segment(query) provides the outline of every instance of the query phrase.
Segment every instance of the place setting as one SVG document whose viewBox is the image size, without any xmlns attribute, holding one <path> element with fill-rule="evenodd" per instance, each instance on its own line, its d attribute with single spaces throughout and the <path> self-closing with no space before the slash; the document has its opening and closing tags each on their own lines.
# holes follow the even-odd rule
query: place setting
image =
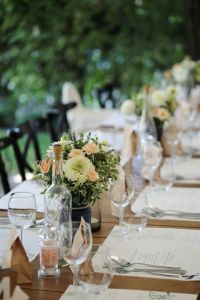
<svg viewBox="0 0 200 300">
<path fill-rule="evenodd" d="M 187 281 L 200 281 L 199 267 L 197 263 L 200 254 L 199 247 L 200 236 L 198 232 L 192 230 L 155 228 L 145 228 L 141 231 L 137 230 L 134 228 L 130 229 L 129 234 L 120 236 L 116 233 L 119 228 L 115 227 L 114 228 L 103 244 L 109 248 L 111 255 L 111 259 L 114 263 L 113 269 L 115 275 L 126 276 L 133 276 L 149 278 L 157 278 Z M 190 246 L 187 245 L 190 240 Z M 148 244 L 148 247 L 144 246 Z"/>
<path fill-rule="evenodd" d="M 148 224 L 156 224 L 158 223 L 172 226 L 176 224 L 180 226 L 186 223 L 188 227 L 195 227 L 200 221 L 200 207 L 199 202 L 200 190 L 197 188 L 189 188 L 173 187 L 168 190 L 146 187 L 138 196 L 135 202 L 132 203 L 131 207 L 131 211 L 136 214 L 140 213 L 145 210 L 148 215 Z M 144 193 L 146 198 L 147 204 L 145 209 L 142 203 L 143 203 L 142 197 L 144 197 Z"/>
<path fill-rule="evenodd" d="M 175 159 L 174 166 L 174 170 L 175 184 L 184 184 L 188 186 L 191 185 L 196 186 L 199 184 L 200 180 L 199 170 L 200 168 L 200 162 L 198 158 L 190 158 L 178 157 Z M 169 178 L 170 171 L 171 173 L 169 166 L 169 159 L 165 159 L 161 167 L 161 170 L 164 176 L 168 176 Z"/>
</svg>

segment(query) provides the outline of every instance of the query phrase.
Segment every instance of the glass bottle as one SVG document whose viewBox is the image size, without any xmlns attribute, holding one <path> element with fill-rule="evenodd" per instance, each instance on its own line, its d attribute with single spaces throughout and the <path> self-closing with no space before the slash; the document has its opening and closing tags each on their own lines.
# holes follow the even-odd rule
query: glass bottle
<svg viewBox="0 0 200 300">
<path fill-rule="evenodd" d="M 57 228 L 59 228 L 61 224 L 67 222 L 71 222 L 72 218 L 72 197 L 70 192 L 63 183 L 62 154 L 62 147 L 60 143 L 53 143 L 53 155 L 52 178 L 52 183 L 45 193 L 45 222 L 47 226 L 54 226 Z"/>
<path fill-rule="evenodd" d="M 156 140 L 157 138 L 157 134 L 156 127 L 154 121 L 149 112 L 149 100 L 150 102 L 149 95 L 149 90 L 148 86 L 145 90 L 145 97 L 143 101 L 143 105 L 142 114 L 140 119 L 139 128 L 139 136 L 141 141 L 145 139 L 147 137 L 145 136 L 152 135 Z"/>
</svg>

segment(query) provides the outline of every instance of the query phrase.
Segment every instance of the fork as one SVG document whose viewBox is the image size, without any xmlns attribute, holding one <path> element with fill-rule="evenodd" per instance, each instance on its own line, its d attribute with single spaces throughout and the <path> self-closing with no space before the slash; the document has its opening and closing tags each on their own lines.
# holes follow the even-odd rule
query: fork
<svg viewBox="0 0 200 300">
<path fill-rule="evenodd" d="M 171 209 L 163 210 L 157 207 L 153 206 L 149 206 L 148 209 L 150 215 L 156 217 L 161 217 L 165 215 L 169 215 L 181 217 L 197 219 L 200 219 L 200 213 L 195 213 L 182 211 L 176 210 Z"/>
<path fill-rule="evenodd" d="M 117 256 L 111 255 L 109 258 L 113 261 L 119 265 L 124 268 L 132 266 L 139 266 L 148 267 L 154 269 L 162 269 L 176 271 L 176 270 L 179 271 L 182 269 L 179 267 L 172 267 L 159 265 L 144 263 L 140 263 L 134 262 L 132 263 L 128 261 L 125 259 L 121 258 Z"/>
<path fill-rule="evenodd" d="M 125 274 L 137 272 L 141 272 L 153 275 L 158 275 L 170 277 L 174 277 L 176 278 L 180 276 L 185 276 L 186 272 L 185 270 L 178 270 L 160 269 L 162 268 L 158 269 L 140 268 L 134 268 L 130 269 L 119 267 L 117 267 L 113 270 L 120 274 Z"/>
<path fill-rule="evenodd" d="M 199 176 L 190 177 L 189 179 L 187 176 L 176 175 L 176 180 L 181 180 L 179 181 L 183 180 L 194 181 L 198 180 L 199 182 L 200 178 Z"/>
</svg>

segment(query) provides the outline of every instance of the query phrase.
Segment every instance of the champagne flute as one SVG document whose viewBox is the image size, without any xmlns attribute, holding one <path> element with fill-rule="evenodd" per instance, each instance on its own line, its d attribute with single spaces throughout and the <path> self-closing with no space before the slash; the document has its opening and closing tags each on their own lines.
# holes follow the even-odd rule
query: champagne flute
<svg viewBox="0 0 200 300">
<path fill-rule="evenodd" d="M 125 174 L 122 180 L 117 186 L 113 185 L 111 188 L 111 200 L 113 204 L 113 205 L 117 207 L 119 212 L 119 230 L 122 234 L 123 233 L 126 231 L 126 227 L 125 227 L 123 222 L 124 216 L 124 210 L 129 204 L 134 194 L 134 180 L 132 175 L 131 174 L 127 174 L 126 176 Z"/>
<path fill-rule="evenodd" d="M 10 194 L 8 204 L 8 216 L 11 224 L 15 225 L 16 227 L 20 229 L 21 233 L 21 241 L 23 244 L 23 229 L 29 228 L 32 224 L 33 226 L 36 216 L 36 202 L 34 194 L 30 192 L 16 192 Z"/>
<path fill-rule="evenodd" d="M 80 225 L 80 222 L 71 222 L 73 223 L 67 222 L 69 223 L 62 223 L 60 229 L 59 242 L 61 257 L 69 264 L 71 269 L 73 273 L 73 284 L 77 289 L 78 283 L 78 278 L 79 266 L 86 260 L 90 253 L 92 248 L 92 238 L 91 227 L 89 223 L 84 223 L 84 225 Z M 81 227 L 81 231 L 80 229 L 79 225 Z"/>
</svg>

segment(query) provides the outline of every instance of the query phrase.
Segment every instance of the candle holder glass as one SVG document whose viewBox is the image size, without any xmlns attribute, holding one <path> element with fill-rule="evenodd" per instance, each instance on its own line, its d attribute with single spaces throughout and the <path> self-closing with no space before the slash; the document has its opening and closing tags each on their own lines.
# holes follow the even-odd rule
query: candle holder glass
<svg viewBox="0 0 200 300">
<path fill-rule="evenodd" d="M 40 243 L 40 268 L 38 271 L 38 276 L 41 277 L 57 277 L 60 275 L 60 271 L 58 267 L 59 252 L 58 241 L 58 232 L 56 228 L 51 226 L 47 226 L 49 227 L 45 227 L 39 231 Z"/>
</svg>

